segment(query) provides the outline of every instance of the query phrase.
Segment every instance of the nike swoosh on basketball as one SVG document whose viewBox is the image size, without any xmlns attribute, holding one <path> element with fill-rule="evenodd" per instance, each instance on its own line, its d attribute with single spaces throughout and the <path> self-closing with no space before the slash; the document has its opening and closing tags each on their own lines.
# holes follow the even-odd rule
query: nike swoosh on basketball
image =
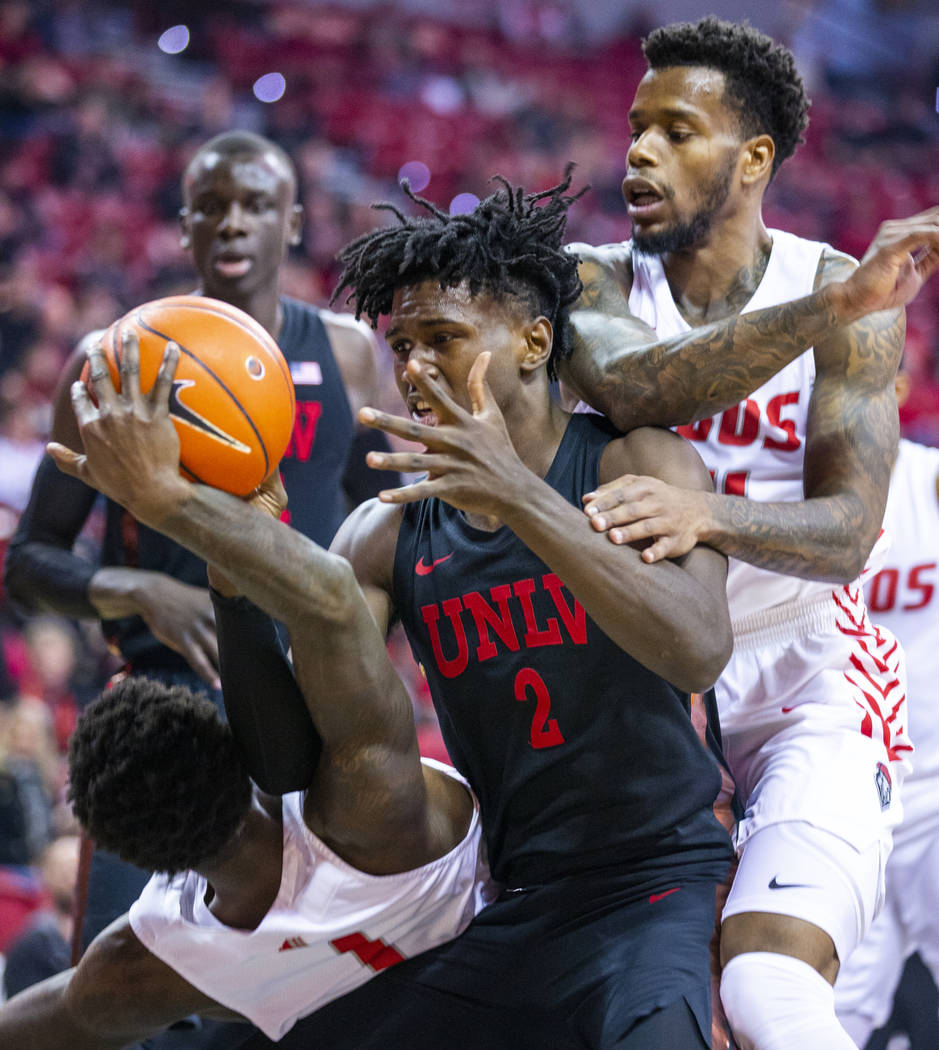
<svg viewBox="0 0 939 1050">
<path fill-rule="evenodd" d="M 169 397 L 169 414 L 175 419 L 184 424 L 201 431 L 207 436 L 239 452 L 251 453 L 250 447 L 230 435 L 183 403 L 180 398 L 181 392 L 194 384 L 194 380 L 180 380 L 174 379 L 172 385 Z"/>
<path fill-rule="evenodd" d="M 768 889 L 775 890 L 791 888 L 813 888 L 811 884 L 785 883 L 779 883 L 777 880 L 777 876 L 774 876 L 768 884 Z"/>
<path fill-rule="evenodd" d="M 423 576 L 429 575 L 439 564 L 446 561 L 453 556 L 453 552 L 434 560 L 428 565 L 426 565 L 422 555 L 415 567 L 416 575 Z"/>
</svg>

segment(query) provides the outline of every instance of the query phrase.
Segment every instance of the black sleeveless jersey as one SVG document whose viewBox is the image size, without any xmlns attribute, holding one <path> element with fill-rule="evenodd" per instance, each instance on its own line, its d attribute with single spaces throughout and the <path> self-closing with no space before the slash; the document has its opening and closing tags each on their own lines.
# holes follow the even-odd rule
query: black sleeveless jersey
<svg viewBox="0 0 939 1050">
<path fill-rule="evenodd" d="M 691 726 L 689 697 L 620 650 L 595 624 L 559 578 L 505 526 L 493 533 L 472 528 L 461 512 L 435 499 L 405 506 L 395 557 L 394 598 L 416 658 L 425 671 L 450 757 L 479 797 L 493 876 L 510 886 L 528 886 L 588 872 L 615 871 L 645 876 L 672 869 L 687 879 L 723 878 L 731 852 L 728 836 L 716 821 L 711 808 L 721 783 L 717 766 Z M 597 487 L 600 456 L 615 433 L 600 416 L 573 415 L 545 481 L 578 508 L 583 493 Z"/>
<path fill-rule="evenodd" d="M 282 463 L 282 474 L 289 501 L 286 516 L 292 526 L 326 548 L 347 513 L 341 479 L 354 433 L 354 420 L 342 380 L 318 309 L 282 296 L 283 320 L 278 344 L 290 366 L 296 393 L 296 412 L 293 435 Z M 166 537 L 135 521 L 123 508 L 108 501 L 101 564 L 127 566 L 158 571 L 199 587 L 206 586 L 205 562 Z M 102 624 L 106 635 L 130 663 L 144 669 L 149 666 L 187 669 L 185 660 L 156 639 L 139 616 Z"/>
<path fill-rule="evenodd" d="M 291 526 L 324 547 L 328 546 L 348 513 L 342 484 L 343 474 L 355 431 L 353 415 L 325 327 L 316 309 L 292 299 L 282 298 L 283 320 L 279 343 L 291 369 L 296 395 L 296 413 L 293 435 L 281 464 L 281 473 L 289 498 L 286 518 Z"/>
</svg>

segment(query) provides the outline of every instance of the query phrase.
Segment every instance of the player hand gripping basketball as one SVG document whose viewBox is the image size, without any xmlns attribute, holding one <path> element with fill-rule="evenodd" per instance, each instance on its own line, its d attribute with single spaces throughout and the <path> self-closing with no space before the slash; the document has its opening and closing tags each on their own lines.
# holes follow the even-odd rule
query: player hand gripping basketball
<svg viewBox="0 0 939 1050">
<path fill-rule="evenodd" d="M 426 478 L 410 485 L 381 492 L 378 498 L 387 503 L 406 503 L 436 496 L 462 510 L 503 520 L 504 514 L 519 498 L 519 492 L 536 477 L 521 461 L 514 449 L 501 412 L 492 395 L 485 376 L 492 355 L 486 350 L 474 360 L 466 381 L 472 411 L 462 408 L 443 388 L 439 381 L 413 358 L 406 366 L 407 377 L 436 415 L 437 424 L 432 426 L 384 413 L 372 408 L 363 408 L 358 415 L 363 423 L 425 446 L 424 452 L 368 453 L 367 462 L 372 468 L 407 472 L 426 472 Z"/>
<path fill-rule="evenodd" d="M 169 396 L 179 354 L 176 344 L 169 342 L 153 387 L 146 396 L 140 391 L 138 341 L 132 332 L 124 337 L 120 366 L 121 394 L 115 391 L 101 345 L 97 344 L 89 352 L 89 379 L 97 406 L 84 382 L 76 381 L 71 388 L 72 402 L 85 450 L 83 455 L 54 442 L 48 444 L 48 452 L 62 471 L 79 479 L 125 507 L 137 518 L 156 528 L 161 515 L 176 498 L 185 499 L 190 485 L 179 474 L 179 439 L 169 415 Z"/>
<path fill-rule="evenodd" d="M 708 535 L 714 524 L 710 515 L 712 494 L 702 491 L 677 488 L 653 477 L 625 475 L 582 496 L 584 509 L 596 531 L 607 531 L 611 541 L 619 545 L 654 540 L 641 554 L 643 560 L 652 563 L 667 558 L 677 558 L 687 553 L 699 543 L 707 543 Z"/>
</svg>

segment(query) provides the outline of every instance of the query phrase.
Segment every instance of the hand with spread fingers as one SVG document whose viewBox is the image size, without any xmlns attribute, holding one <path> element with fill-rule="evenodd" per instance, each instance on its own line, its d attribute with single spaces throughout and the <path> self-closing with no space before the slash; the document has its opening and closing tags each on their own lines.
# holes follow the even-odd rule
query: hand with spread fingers
<svg viewBox="0 0 939 1050">
<path fill-rule="evenodd" d="M 710 517 L 712 494 L 703 491 L 678 488 L 656 478 L 647 476 L 625 475 L 583 496 L 584 510 L 596 532 L 607 532 L 611 541 L 617 544 L 640 544 L 653 541 L 642 550 L 642 559 L 648 563 L 681 557 L 700 543 L 706 543 L 712 523 Z"/>
<path fill-rule="evenodd" d="M 359 416 L 363 423 L 425 446 L 424 452 L 369 453 L 366 463 L 373 468 L 413 473 L 426 472 L 425 479 L 406 486 L 381 492 L 378 497 L 385 503 L 405 503 L 437 497 L 462 510 L 502 520 L 505 509 L 518 499 L 519 490 L 535 476 L 521 461 L 512 444 L 501 412 L 494 400 L 486 380 L 486 373 L 491 355 L 487 350 L 476 358 L 466 382 L 473 411 L 462 408 L 446 392 L 435 378 L 415 360 L 407 364 L 407 375 L 436 414 L 438 424 L 430 426 L 367 408 L 361 410 Z"/>
<path fill-rule="evenodd" d="M 132 332 L 124 337 L 120 368 L 121 392 L 115 391 L 101 344 L 94 345 L 88 353 L 90 379 L 97 405 L 83 382 L 77 380 L 71 387 L 71 397 L 84 449 L 84 455 L 55 442 L 49 444 L 48 451 L 60 470 L 86 483 L 127 508 L 137 519 L 153 525 L 161 507 L 174 494 L 185 495 L 188 484 L 179 474 L 179 439 L 169 414 L 169 397 L 179 353 L 175 343 L 168 343 L 153 389 L 145 396 L 140 389 L 138 340 Z"/>
</svg>

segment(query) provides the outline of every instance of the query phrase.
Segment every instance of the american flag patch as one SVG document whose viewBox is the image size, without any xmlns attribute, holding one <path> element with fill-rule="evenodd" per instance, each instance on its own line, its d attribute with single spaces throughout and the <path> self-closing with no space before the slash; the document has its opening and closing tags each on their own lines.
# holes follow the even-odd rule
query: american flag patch
<svg viewBox="0 0 939 1050">
<path fill-rule="evenodd" d="M 292 361 L 290 364 L 291 375 L 295 385 L 321 385 L 323 380 L 320 364 L 315 361 Z"/>
</svg>

